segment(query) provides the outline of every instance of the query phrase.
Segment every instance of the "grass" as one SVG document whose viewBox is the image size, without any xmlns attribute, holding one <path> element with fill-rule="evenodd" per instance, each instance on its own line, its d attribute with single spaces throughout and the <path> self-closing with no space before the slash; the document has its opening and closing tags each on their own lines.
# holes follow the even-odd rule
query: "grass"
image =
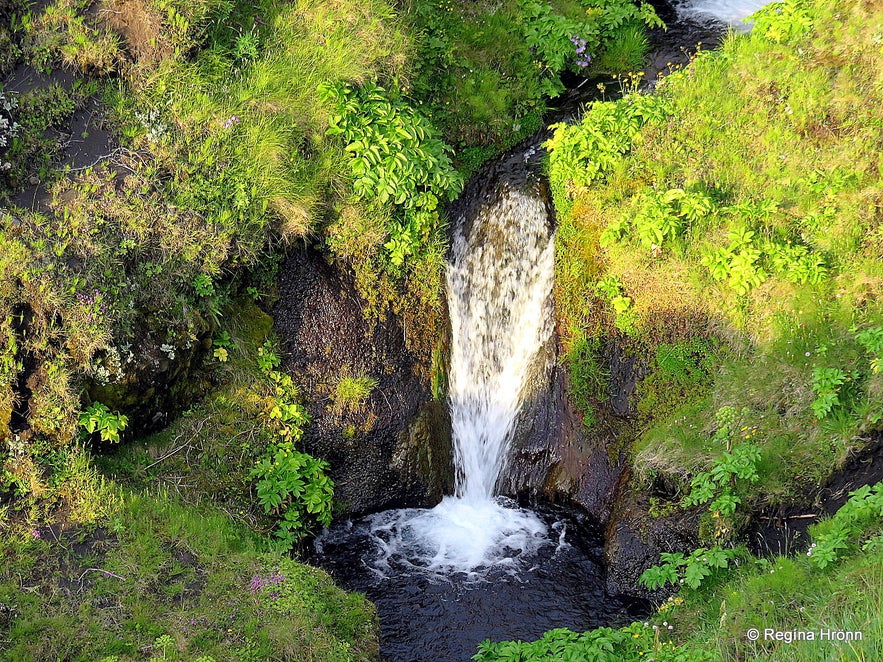
<svg viewBox="0 0 883 662">
<path fill-rule="evenodd" d="M 457 0 L 417 0 L 407 18 L 418 35 L 416 67 L 404 91 L 421 105 L 463 157 L 460 162 L 467 172 L 471 171 L 471 155 L 490 149 L 489 154 L 503 149 L 533 134 L 539 127 L 539 111 L 545 110 L 547 98 L 556 96 L 564 90 L 557 78 L 566 70 L 588 76 L 604 73 L 622 73 L 639 69 L 646 54 L 647 46 L 641 21 L 628 21 L 614 29 L 609 27 L 606 17 L 618 13 L 623 3 L 609 3 L 605 13 L 595 9 L 596 3 L 573 0 L 552 0 L 548 3 L 508 0 L 498 3 L 474 3 Z M 589 66 L 580 68 L 570 38 L 581 30 L 602 36 Z M 534 30 L 542 48 L 528 44 L 527 35 Z M 524 35 L 523 39 L 513 39 L 513 35 Z"/>
<path fill-rule="evenodd" d="M 628 662 L 653 658 L 654 652 L 684 662 L 731 662 L 760 659 L 772 662 L 791 662 L 839 660 L 854 662 L 867 662 L 881 658 L 883 635 L 883 556 L 880 549 L 880 523 L 878 519 L 862 526 L 856 538 L 864 543 L 863 551 L 852 541 L 836 562 L 822 569 L 812 559 L 812 553 L 800 552 L 791 556 L 753 557 L 745 553 L 738 565 L 712 573 L 695 589 L 682 586 L 678 593 L 661 604 L 647 622 L 632 624 L 628 641 L 643 639 L 653 629 L 648 648 L 647 641 L 634 641 L 634 646 L 615 658 Z M 530 644 L 513 643 L 499 651 L 500 655 L 484 655 L 481 660 L 520 660 L 529 658 L 517 655 L 519 647 L 527 651 Z M 821 548 L 823 537 L 842 516 L 837 516 L 810 529 L 813 536 Z M 559 656 L 567 655 L 568 646 L 556 650 Z"/>
<path fill-rule="evenodd" d="M 377 645 L 373 607 L 362 597 L 343 593 L 323 571 L 296 563 L 287 557 L 267 551 L 265 541 L 215 508 L 184 505 L 159 489 L 147 495 L 113 490 L 114 504 L 107 516 L 88 526 L 69 527 L 47 526 L 5 535 L 2 544 L 4 568 L 0 576 L 0 601 L 11 610 L 11 620 L 0 629 L 0 660 L 18 661 L 55 659 L 124 661 L 151 659 L 186 660 L 324 660 L 336 662 L 376 659 Z"/>
<path fill-rule="evenodd" d="M 795 556 L 774 556 L 749 563 L 707 588 L 682 594 L 682 598 L 668 604 L 671 608 L 663 607 L 660 612 L 679 629 L 683 629 L 687 646 L 710 649 L 721 660 L 758 659 L 781 661 L 840 659 L 862 661 L 877 659 L 881 653 L 883 582 L 880 548 L 866 546 L 866 551 L 849 554 L 832 566 L 821 571 L 811 563 L 810 554 L 800 552 Z M 814 632 L 815 641 L 776 641 L 762 635 L 758 641 L 752 642 L 745 635 L 749 628 L 787 632 Z M 825 630 L 859 632 L 862 639 L 852 641 L 820 640 L 820 633 Z M 879 534 L 879 525 L 871 525 L 862 532 L 861 538 L 866 541 Z M 818 541 L 829 523 L 815 526 L 815 536 Z"/>
<path fill-rule="evenodd" d="M 670 514 L 680 509 L 693 480 L 755 444 L 759 451 L 756 482 L 730 480 L 721 485 L 742 500 L 733 516 L 705 513 L 697 531 L 704 544 L 731 545 L 759 507 L 803 501 L 881 429 L 879 349 L 871 338 L 882 325 L 879 225 L 881 179 L 878 161 L 882 127 L 875 111 L 881 101 L 881 11 L 860 2 L 841 2 L 835 7 L 811 0 L 774 6 L 750 36 L 730 34 L 719 51 L 699 54 L 684 70 L 661 81 L 652 100 L 633 96 L 619 103 L 621 108 L 662 107 L 664 112 L 639 127 L 607 123 L 606 144 L 590 138 L 609 107 L 589 107 L 583 126 L 559 127 L 551 144 L 551 184 L 560 223 L 557 235 L 556 294 L 575 403 L 602 426 L 610 419 L 605 375 L 587 350 L 615 342 L 647 366 L 632 399 L 639 429 L 632 436 L 631 460 L 635 475 L 627 489 L 651 491 L 650 512 Z M 789 556 L 746 557 L 735 569 L 717 572 L 697 589 L 682 587 L 647 622 L 673 640 L 665 657 L 683 660 L 874 660 L 881 657 L 883 583 L 879 511 L 851 523 L 845 509 L 810 531 L 817 545 Z M 851 537 L 836 561 L 826 567 L 820 558 L 847 529 Z M 827 629 L 862 633 L 848 641 L 819 640 Z M 727 435 L 716 434 L 725 411 L 733 418 Z M 796 632 L 815 634 L 815 641 L 785 641 Z M 481 659 L 517 659 L 517 643 L 504 656 Z M 651 652 L 661 652 L 666 645 L 658 635 Z M 779 640 L 763 635 L 768 628 L 782 633 Z M 750 627 L 760 630 L 759 641 L 747 637 Z M 651 651 L 643 650 L 626 659 L 644 659 Z"/>
<path fill-rule="evenodd" d="M 340 415 L 346 412 L 356 412 L 361 411 L 367 399 L 377 385 L 377 380 L 366 375 L 358 376 L 342 376 L 334 388 L 333 397 L 333 410 Z"/>
<path fill-rule="evenodd" d="M 874 40 L 883 24 L 883 14 L 862 12 L 857 2 L 846 2 L 833 9 L 817 3 L 798 3 L 816 25 L 839 25 L 837 34 L 819 29 L 778 41 L 760 29 L 749 35 L 729 35 L 719 52 L 701 52 L 686 69 L 659 82 L 657 96 L 667 104 L 663 118 L 647 122 L 625 152 L 611 161 L 601 180 L 588 187 L 575 184 L 552 153 L 552 187 L 561 222 L 557 237 L 556 292 L 566 348 L 575 357 L 586 342 L 603 342 L 612 332 L 631 354 L 647 357 L 648 373 L 638 385 L 634 402 L 643 424 L 632 454 L 643 475 L 668 472 L 677 484 L 723 451 L 707 446 L 715 412 L 723 406 L 746 407 L 763 454 L 761 478 L 754 488 L 749 507 L 788 501 L 819 485 L 882 421 L 873 356 L 857 343 L 859 332 L 883 325 L 877 219 L 881 184 L 877 160 L 881 126 L 873 111 L 880 104 L 880 54 Z M 821 397 L 815 376 L 832 368 L 846 373 L 831 412 L 817 417 L 813 404 Z M 616 278 L 635 323 L 627 328 L 605 298 L 595 295 L 595 284 L 605 278 Z M 596 369 L 571 357 L 575 384 L 595 380 Z M 693 347 L 678 361 L 661 361 L 664 351 Z M 558 129 L 562 137 L 582 129 Z"/>
<path fill-rule="evenodd" d="M 205 359 L 203 347 L 221 328 L 226 304 L 245 290 L 265 291 L 285 246 L 313 239 L 353 272 L 368 317 L 378 321 L 391 312 L 404 317 L 408 347 L 430 365 L 440 327 L 445 228 L 418 226 L 409 238 L 421 246 L 406 264 L 389 258 L 398 220 L 391 205 L 357 198 L 343 140 L 327 133 L 335 106 L 316 93 L 321 84 L 381 84 L 396 103 L 436 123 L 464 154 L 463 167 L 471 170 L 489 155 L 537 129 L 546 102 L 540 83 L 553 81 L 568 65 L 538 62 L 523 44 L 510 38 L 528 11 L 515 1 L 500 7 L 437 6 L 425 0 L 400 10 L 385 0 L 240 3 L 114 0 L 98 12 L 82 0 L 56 0 L 43 6 L 8 7 L 15 60 L 44 71 L 70 70 L 73 84 L 40 88 L 18 96 L 15 111 L 2 111 L 21 127 L 5 157 L 13 164 L 2 182 L 9 195 L 37 176 L 49 192 L 42 210 L 11 209 L 0 217 L 4 245 L 2 307 L 21 311 L 19 329 L 8 322 L 3 361 L 10 367 L 0 400 L 11 410 L 18 394 L 13 376 L 34 362 L 34 389 L 27 409 L 35 414 L 25 440 L 36 445 L 69 442 L 78 410 L 97 401 L 123 413 L 153 407 L 133 388 L 135 370 L 163 371 L 172 410 L 186 408 L 200 388 L 175 377 L 193 372 Z M 64 173 L 54 172 L 63 153 L 60 137 L 77 108 L 101 98 L 121 146 L 96 166 Z M 587 8 L 578 2 L 559 2 L 547 8 L 551 22 L 585 20 Z M 452 65 L 441 78 L 433 72 L 439 57 Z M 462 117 L 444 112 L 449 106 L 464 110 Z M 45 477 L 19 475 L 28 485 Z"/>
</svg>

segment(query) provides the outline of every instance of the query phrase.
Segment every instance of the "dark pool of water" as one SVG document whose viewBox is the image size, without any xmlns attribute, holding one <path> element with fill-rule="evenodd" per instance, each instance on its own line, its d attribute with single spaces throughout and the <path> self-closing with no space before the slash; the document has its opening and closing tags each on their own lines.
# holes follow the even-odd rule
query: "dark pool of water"
<svg viewBox="0 0 883 662">
<path fill-rule="evenodd" d="M 463 574 L 440 577 L 401 567 L 380 572 L 370 567 L 370 561 L 377 553 L 365 520 L 341 523 L 320 540 L 321 551 L 312 559 L 331 573 L 347 590 L 363 592 L 377 605 L 381 631 L 381 653 L 386 662 L 465 662 L 475 655 L 479 643 L 484 640 L 538 639 L 547 630 L 565 627 L 579 632 L 601 626 L 625 624 L 646 614 L 647 604 L 609 595 L 604 590 L 601 538 L 596 529 L 578 515 L 544 505 L 537 512 L 550 529 L 550 543 L 529 559 L 522 559 L 522 568 L 514 576 L 503 570 L 490 570 L 479 580 Z"/>
</svg>

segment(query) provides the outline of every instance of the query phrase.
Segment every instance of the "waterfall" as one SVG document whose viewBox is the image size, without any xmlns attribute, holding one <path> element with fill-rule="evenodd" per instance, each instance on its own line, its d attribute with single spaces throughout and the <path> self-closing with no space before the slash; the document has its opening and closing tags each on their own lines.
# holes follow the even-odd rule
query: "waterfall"
<svg viewBox="0 0 883 662">
<path fill-rule="evenodd" d="M 553 249 L 545 206 L 540 196 L 526 194 L 515 187 L 503 184 L 492 205 L 480 207 L 470 223 L 462 218 L 453 240 L 452 257 L 447 271 L 448 299 L 453 334 L 449 395 L 456 470 L 456 497 L 472 502 L 488 501 L 494 494 L 494 488 L 507 463 L 509 445 L 520 408 L 526 380 L 540 348 L 552 333 L 552 314 L 548 307 L 554 268 Z"/>
<path fill-rule="evenodd" d="M 456 220 L 447 277 L 448 302 L 452 327 L 452 342 L 449 393 L 456 479 L 455 495 L 447 496 L 433 509 L 405 509 L 379 513 L 370 517 L 370 532 L 377 554 L 365 562 L 382 576 L 389 570 L 418 570 L 441 574 L 462 572 L 479 579 L 490 569 L 516 570 L 543 545 L 551 544 L 544 524 L 538 516 L 495 494 L 495 487 L 505 469 L 526 385 L 541 348 L 553 332 L 551 301 L 554 266 L 554 243 L 547 210 L 537 181 L 526 162 L 537 152 L 532 148 L 492 169 Z"/>
</svg>

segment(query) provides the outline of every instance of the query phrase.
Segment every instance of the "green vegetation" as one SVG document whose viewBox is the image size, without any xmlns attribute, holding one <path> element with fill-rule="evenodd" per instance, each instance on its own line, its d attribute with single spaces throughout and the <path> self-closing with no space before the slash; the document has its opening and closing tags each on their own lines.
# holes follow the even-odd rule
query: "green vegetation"
<svg viewBox="0 0 883 662">
<path fill-rule="evenodd" d="M 107 442 L 120 442 L 120 433 L 128 426 L 128 418 L 124 415 L 117 413 L 113 413 L 103 404 L 96 402 L 91 405 L 82 412 L 79 418 L 79 425 L 89 434 L 99 433 L 101 440 Z"/>
<path fill-rule="evenodd" d="M 0 90 L 1 194 L 9 195 L 36 181 L 47 190 L 42 204 L 32 209 L 7 208 L 0 212 L 0 305 L 10 313 L 0 321 L 0 418 L 11 445 L 2 450 L 4 489 L 46 494 L 53 482 L 44 451 L 71 445 L 82 428 L 105 443 L 118 441 L 126 420 L 152 403 L 140 401 L 136 381 L 163 375 L 176 406 L 186 410 L 215 370 L 239 351 L 256 351 L 252 343 L 239 348 L 225 335 L 228 304 L 246 294 L 264 305 L 271 300 L 275 272 L 285 246 L 310 236 L 354 275 L 369 319 L 395 312 L 406 321 L 408 347 L 430 363 L 437 344 L 445 240 L 438 207 L 458 195 L 466 172 L 484 157 L 533 131 L 561 72 L 599 71 L 579 63 L 600 54 L 618 32 L 658 22 L 650 8 L 620 0 L 546 4 L 515 2 L 476 10 L 419 2 L 398 12 L 387 0 L 301 3 L 155 0 L 107 0 L 98 7 L 81 0 L 55 0 L 46 4 L 4 3 L 3 57 L 51 78 L 21 94 Z M 89 166 L 74 170 L 59 168 L 67 148 L 63 133 L 86 104 L 98 104 L 121 145 Z M 293 385 L 267 370 L 247 387 L 256 394 L 272 387 L 284 393 L 259 433 L 263 441 L 246 454 L 252 462 L 283 451 L 266 443 L 297 443 L 285 425 L 301 426 Z M 478 101 L 507 96 L 485 94 L 501 75 L 518 89 L 498 112 L 501 124 L 485 135 L 466 125 L 492 126 L 481 110 L 453 93 Z M 224 388 L 209 400 L 216 409 L 204 420 L 223 425 L 230 415 Z M 305 512 L 325 520 L 328 500 L 310 497 Z M 335 397 L 336 408 L 357 408 L 363 396 L 356 392 Z M 240 494 L 243 474 L 238 467 L 220 481 Z M 512 29 L 531 38 L 535 51 L 511 39 Z M 308 474 L 319 480 L 322 468 L 309 464 Z M 450 103 L 465 114 L 441 114 Z M 274 498 L 263 505 L 282 514 Z M 184 380 L 204 366 L 201 377 Z M 268 480 L 266 470 L 250 478 Z"/>
<path fill-rule="evenodd" d="M 326 576 L 281 556 L 331 520 L 333 488 L 326 463 L 303 452 L 299 442 L 308 418 L 261 309 L 272 303 L 276 269 L 286 247 L 306 241 L 353 275 L 369 319 L 400 315 L 409 350 L 424 358 L 437 398 L 444 390 L 444 359 L 438 345 L 445 232 L 440 211 L 482 161 L 535 132 L 551 99 L 563 91 L 562 77 L 637 72 L 647 46 L 644 27 L 660 24 L 648 4 L 623 0 L 369 1 L 58 0 L 0 3 L 0 76 L 22 63 L 52 79 L 20 94 L 0 88 L 0 194 L 7 198 L 36 181 L 48 194 L 34 209 L 3 208 L 0 218 L 0 500 L 4 561 L 0 601 L 15 611 L 0 638 L 7 659 L 370 659 L 377 653 L 372 614 L 363 599 L 337 593 Z M 744 639 L 746 627 L 794 627 L 778 605 L 803 611 L 807 629 L 836 626 L 866 634 L 836 654 L 869 660 L 881 657 L 880 488 L 858 491 L 839 514 L 813 531 L 815 543 L 807 557 L 755 559 L 734 544 L 752 513 L 812 490 L 883 425 L 883 343 L 880 124 L 883 16 L 870 2 L 787 0 L 761 12 L 751 36 L 729 36 L 720 52 L 704 53 L 649 94 L 637 93 L 638 74 L 623 77 L 624 98 L 591 104 L 580 124 L 554 126 L 548 168 L 558 213 L 556 293 L 572 393 L 586 426 L 609 423 L 611 344 L 647 361 L 635 393 L 632 459 L 637 483 L 672 486 L 657 510 L 701 509 L 700 549 L 666 554 L 642 579 L 647 587 L 684 586 L 651 622 L 581 634 L 555 630 L 536 643 L 483 644 L 479 660 L 606 659 L 824 659 L 833 649 Z M 120 146 L 82 170 L 60 169 L 74 115 L 98 103 Z M 141 369 L 153 383 L 170 378 L 173 421 L 147 439 L 135 440 Z M 372 375 L 320 375 L 332 412 L 343 419 L 361 414 L 378 384 Z"/>
<path fill-rule="evenodd" d="M 834 516 L 810 527 L 810 549 L 795 555 L 754 557 L 735 543 L 752 513 L 764 506 L 802 500 L 881 428 L 880 333 L 883 321 L 880 225 L 881 179 L 879 164 L 883 12 L 867 3 L 784 0 L 762 10 L 750 35 L 729 35 L 719 51 L 700 53 L 685 69 L 661 81 L 653 95 L 626 94 L 621 101 L 592 104 L 579 125 L 559 125 L 550 143 L 549 173 L 561 224 L 557 237 L 557 294 L 576 404 L 594 418 L 606 417 L 604 371 L 585 357 L 602 355 L 609 335 L 634 356 L 651 357 L 636 390 L 632 456 L 635 490 L 664 483 L 667 495 L 655 497 L 654 512 L 701 507 L 698 550 L 661 553 L 660 564 L 645 571 L 639 581 L 650 590 L 672 585 L 679 589 L 648 621 L 617 630 L 603 628 L 582 635 L 556 629 L 535 642 L 483 643 L 475 660 L 617 659 L 821 661 L 830 659 L 863 661 L 883 658 L 882 483 L 860 487 Z"/>
<path fill-rule="evenodd" d="M 834 9 L 794 1 L 782 12 L 770 9 L 750 36 L 732 35 L 717 52 L 701 52 L 689 66 L 660 82 L 655 94 L 627 93 L 620 101 L 592 103 L 579 125 L 559 125 L 548 144 L 551 183 L 559 218 L 556 292 L 568 351 L 580 355 L 586 343 L 601 344 L 613 332 L 633 355 L 655 357 L 637 388 L 638 428 L 633 460 L 646 481 L 662 474 L 684 494 L 747 448 L 758 476 L 736 478 L 739 505 L 746 513 L 759 506 L 786 501 L 819 484 L 881 422 L 878 333 L 882 320 L 878 224 L 880 176 L 876 163 L 881 128 L 873 113 L 879 98 L 878 14 L 871 21 L 851 2 Z M 717 411 L 739 411 L 741 431 L 729 428 L 727 444 L 715 434 Z M 727 499 L 726 515 L 733 506 L 722 475 L 716 497 Z M 842 25 L 843 38 L 811 26 Z M 589 404 L 598 417 L 601 398 Z"/>
<path fill-rule="evenodd" d="M 423 246 L 430 246 L 441 224 L 438 214 L 438 202 L 454 200 L 462 187 L 462 179 L 452 166 L 448 154 L 450 148 L 436 136 L 432 126 L 425 117 L 402 102 L 391 102 L 383 88 L 369 83 L 357 91 L 342 85 L 320 87 L 324 98 L 334 101 L 341 115 L 331 116 L 328 135 L 342 135 L 346 142 L 346 150 L 351 156 L 349 163 L 354 180 L 353 191 L 360 199 L 376 199 L 381 205 L 391 201 L 396 207 L 393 225 L 388 229 L 390 238 L 384 245 L 389 252 L 388 261 L 393 268 L 399 268 Z"/>
<path fill-rule="evenodd" d="M 335 587 L 328 574 L 267 549 L 265 541 L 215 508 L 186 506 L 162 491 L 140 496 L 107 488 L 93 481 L 79 486 L 94 497 L 93 505 L 102 509 L 91 523 L 69 527 L 40 525 L 30 529 L 10 528 L 6 522 L 0 547 L 4 564 L 0 577 L 0 602 L 11 610 L 11 620 L 0 627 L 0 661 L 65 659 L 87 661 L 178 660 L 183 662 L 237 660 L 260 662 L 270 659 L 339 662 L 377 659 L 374 609 L 363 597 L 347 594 Z"/>
<path fill-rule="evenodd" d="M 557 629 L 548 632 L 536 642 L 505 642 L 499 643 L 483 642 L 479 648 L 479 653 L 472 658 L 479 662 L 556 662 L 560 660 L 594 660 L 598 662 L 642 662 L 646 660 L 665 659 L 674 662 L 704 662 L 711 659 L 709 655 L 701 652 L 690 652 L 683 647 L 676 645 L 669 639 L 667 630 L 656 625 L 635 623 L 621 629 L 601 628 L 580 634 L 564 629 Z"/>
<path fill-rule="evenodd" d="M 679 594 L 663 603 L 651 619 L 617 630 L 602 628 L 582 634 L 554 629 L 537 642 L 484 642 L 473 659 L 486 662 L 580 659 L 621 660 L 669 659 L 683 662 L 756 659 L 778 662 L 819 661 L 837 659 L 861 661 L 878 659 L 883 652 L 881 607 L 883 603 L 883 510 L 881 506 L 882 483 L 855 491 L 845 506 L 833 517 L 810 529 L 814 542 L 806 554 L 753 558 L 744 551 L 718 548 L 695 550 L 691 555 L 663 554 L 662 565 L 647 570 L 642 579 L 651 588 L 675 582 L 683 586 Z M 765 630 L 782 633 L 779 639 L 765 635 Z M 752 640 L 750 629 L 754 628 L 759 636 Z"/>
<path fill-rule="evenodd" d="M 647 46 L 642 39 L 644 26 L 661 24 L 649 4 L 614 0 L 508 0 L 492 4 L 468 2 L 464 0 L 417 0 L 407 17 L 418 33 L 416 67 L 404 89 L 439 127 L 447 140 L 457 148 L 462 163 L 470 170 L 475 160 L 493 153 L 488 149 L 508 146 L 540 129 L 542 112 L 547 97 L 555 97 L 565 89 L 559 79 L 564 71 L 587 76 L 603 73 L 622 73 L 640 68 Z"/>
<path fill-rule="evenodd" d="M 358 376 L 342 376 L 335 386 L 332 398 L 333 402 L 332 409 L 339 414 L 346 412 L 356 412 L 361 410 L 365 402 L 377 385 L 377 380 L 366 375 Z"/>
</svg>

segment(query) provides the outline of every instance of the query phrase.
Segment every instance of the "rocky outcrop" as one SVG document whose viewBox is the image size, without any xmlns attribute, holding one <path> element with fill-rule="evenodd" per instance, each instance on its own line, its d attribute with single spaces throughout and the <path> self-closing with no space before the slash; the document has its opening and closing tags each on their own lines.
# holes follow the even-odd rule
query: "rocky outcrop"
<svg viewBox="0 0 883 662">
<path fill-rule="evenodd" d="M 449 423 L 443 406 L 432 397 L 427 368 L 407 346 L 402 321 L 389 312 L 380 319 L 367 319 L 351 273 L 343 264 L 330 262 L 319 250 L 300 248 L 293 250 L 284 263 L 279 282 L 280 298 L 274 309 L 274 319 L 286 353 L 283 366 L 296 380 L 311 418 L 302 441 L 305 451 L 328 460 L 335 483 L 335 496 L 342 511 L 355 515 L 401 506 L 432 506 L 451 488 L 452 476 Z M 339 388 L 342 380 L 360 380 L 368 386 L 362 397 L 342 398 Z"/>
<path fill-rule="evenodd" d="M 646 568 L 659 564 L 660 553 L 692 550 L 699 546 L 696 535 L 700 517 L 696 511 L 679 512 L 665 516 L 654 516 L 650 514 L 650 503 L 646 488 L 633 479 L 630 471 L 626 470 L 621 475 L 612 510 L 605 532 L 605 548 L 606 582 L 608 593 L 659 599 L 666 591 L 648 591 L 639 586 L 638 579 Z"/>
<path fill-rule="evenodd" d="M 211 325 L 196 314 L 193 318 L 196 340 L 170 345 L 159 340 L 166 334 L 158 330 L 150 331 L 145 328 L 136 330 L 133 342 L 121 350 L 103 351 L 95 360 L 95 365 L 107 367 L 106 372 L 99 370 L 86 381 L 87 400 L 104 404 L 114 411 L 125 412 L 129 419 L 129 428 L 141 435 L 162 428 L 202 395 L 212 389 L 208 374 L 201 370 L 203 361 L 211 342 L 210 335 Z"/>
<path fill-rule="evenodd" d="M 523 408 L 519 428 L 515 436 L 509 468 L 503 482 L 503 492 L 529 498 L 538 496 L 572 505 L 584 511 L 605 530 L 605 555 L 609 593 L 650 597 L 636 585 L 641 572 L 658 561 L 659 552 L 694 547 L 696 523 L 685 517 L 653 518 L 648 515 L 649 502 L 644 489 L 631 481 L 626 454 L 628 442 L 634 435 L 631 420 L 634 414 L 631 397 L 645 367 L 635 358 L 626 355 L 615 341 L 611 340 L 604 355 L 611 378 L 607 402 L 600 403 L 598 420 L 590 427 L 583 425 L 582 417 L 568 397 L 569 379 L 566 369 L 557 363 L 558 349 L 553 343 L 545 349 L 546 359 L 539 364 L 545 366 L 529 384 L 530 395 Z"/>
</svg>

